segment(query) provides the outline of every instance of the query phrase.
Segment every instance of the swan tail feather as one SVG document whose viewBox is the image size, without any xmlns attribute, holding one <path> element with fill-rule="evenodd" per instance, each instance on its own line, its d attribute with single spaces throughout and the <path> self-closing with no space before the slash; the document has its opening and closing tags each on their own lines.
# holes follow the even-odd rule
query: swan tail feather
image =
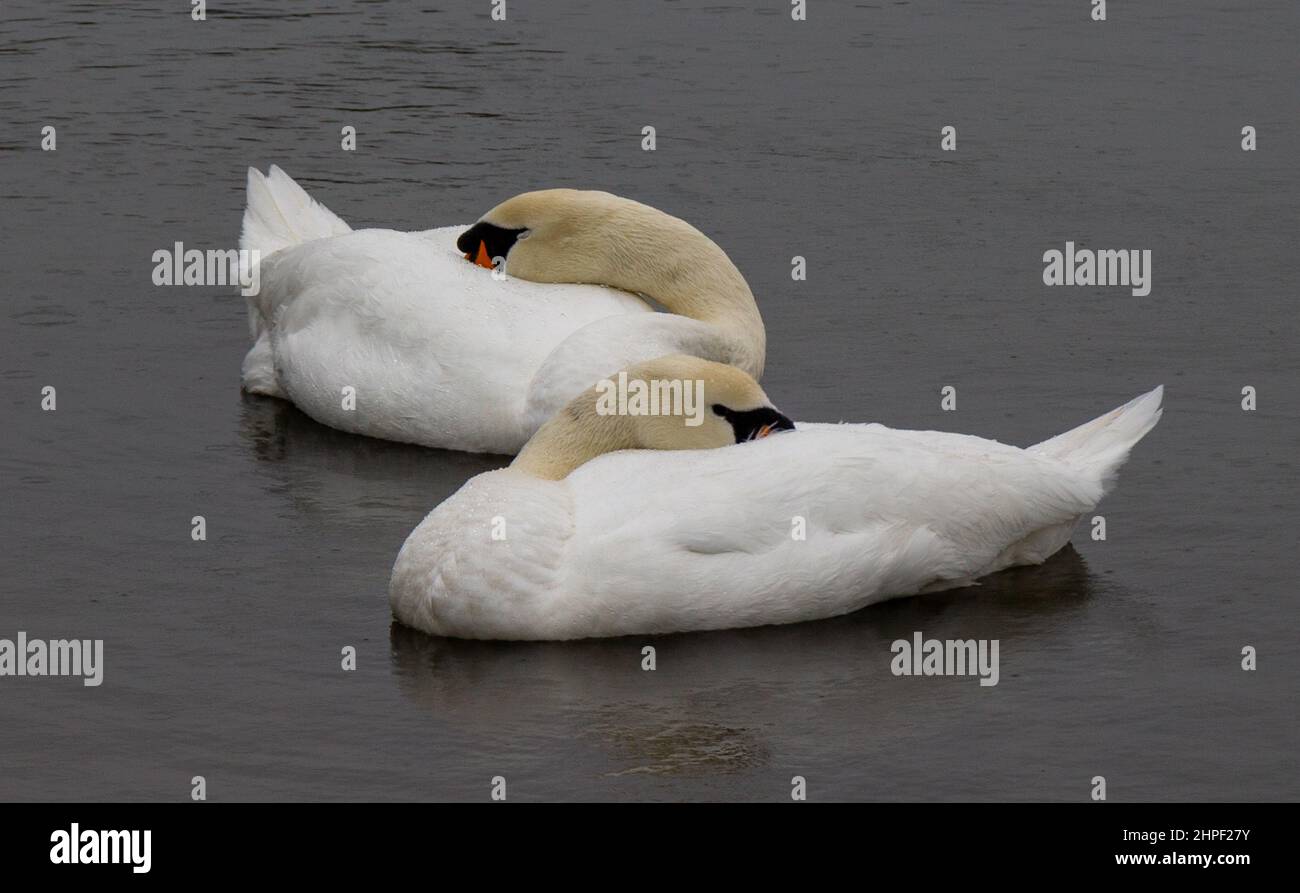
<svg viewBox="0 0 1300 893">
<path fill-rule="evenodd" d="M 349 225 L 312 197 L 278 166 L 272 165 L 266 175 L 254 168 L 248 169 L 246 206 L 242 223 L 240 249 L 257 250 L 264 257 L 283 249 L 305 242 L 351 232 Z"/>
<path fill-rule="evenodd" d="M 257 281 L 261 259 L 283 249 L 309 241 L 350 232 L 351 228 L 342 219 L 313 199 L 288 174 L 273 164 L 266 175 L 251 166 L 247 173 L 246 205 L 242 221 L 240 244 L 241 281 Z M 255 295 L 247 299 L 250 335 L 256 341 L 266 333 L 265 309 Z M 245 382 L 250 380 L 246 369 Z"/>
<path fill-rule="evenodd" d="M 1132 447 L 1156 425 L 1162 415 L 1163 385 L 1158 387 L 1089 422 L 1028 448 L 1032 452 L 1056 459 L 1097 478 L 1107 493 L 1113 487 L 1119 469 L 1127 459 Z"/>
</svg>

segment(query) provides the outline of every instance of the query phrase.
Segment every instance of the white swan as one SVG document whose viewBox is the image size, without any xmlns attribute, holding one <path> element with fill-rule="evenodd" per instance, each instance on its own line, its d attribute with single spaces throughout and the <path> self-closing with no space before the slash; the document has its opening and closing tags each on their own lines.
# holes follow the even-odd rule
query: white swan
<svg viewBox="0 0 1300 893">
<path fill-rule="evenodd" d="M 413 233 L 351 228 L 274 165 L 266 176 L 250 168 L 240 248 L 260 252 L 260 292 L 248 299 L 253 346 L 243 364 L 245 390 L 288 399 L 319 422 L 354 433 L 464 451 L 515 453 L 542 423 L 599 378 L 639 361 L 667 354 L 685 353 L 736 365 L 757 377 L 762 373 L 766 342 L 761 318 L 745 280 L 719 247 L 689 224 L 647 206 L 599 191 L 549 190 L 516 196 L 488 212 L 473 227 L 453 226 Z M 632 292 L 652 298 L 671 312 L 655 313 Z M 489 270 L 493 258 L 507 277 Z"/>
<path fill-rule="evenodd" d="M 788 425 L 752 379 L 736 370 L 685 356 L 654 360 L 628 371 L 630 380 L 703 379 L 709 414 L 695 429 L 673 417 L 600 415 L 597 389 L 583 393 L 538 432 L 510 467 L 476 476 L 428 515 L 408 537 L 394 564 L 389 599 L 397 620 L 433 635 L 485 639 L 565 639 L 779 624 L 839 615 L 888 598 L 960 586 L 1012 565 L 1040 563 L 1067 543 L 1076 520 L 1097 506 L 1132 447 L 1160 419 L 1161 387 L 1080 427 L 1025 450 L 960 434 L 895 430 L 876 424 L 803 424 L 778 436 L 742 442 Z M 807 538 L 794 537 L 799 518 Z"/>
</svg>

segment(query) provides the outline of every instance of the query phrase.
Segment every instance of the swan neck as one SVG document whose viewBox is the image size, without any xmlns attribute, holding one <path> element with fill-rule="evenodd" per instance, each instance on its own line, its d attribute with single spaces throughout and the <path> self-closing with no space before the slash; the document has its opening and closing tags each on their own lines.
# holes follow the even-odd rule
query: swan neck
<svg viewBox="0 0 1300 893">
<path fill-rule="evenodd" d="M 602 454 L 637 447 L 633 428 L 627 416 L 597 414 L 594 388 L 577 398 L 541 427 L 524 446 L 510 467 L 540 479 L 561 480 L 575 469 Z"/>
<path fill-rule="evenodd" d="M 740 367 L 756 378 L 761 377 L 766 349 L 765 328 L 752 291 L 738 270 L 720 249 L 716 249 L 719 256 L 717 263 L 668 280 L 662 295 L 649 295 L 671 312 L 709 324 L 724 334 L 732 349 L 731 364 Z"/>
<path fill-rule="evenodd" d="M 608 284 L 649 297 L 672 313 L 706 323 L 718 329 L 730 343 L 734 356 L 732 363 L 757 378 L 761 375 L 766 349 L 764 325 L 752 291 L 736 266 L 718 245 L 690 224 L 650 207 L 629 203 L 631 207 L 606 224 L 624 240 L 606 257 Z"/>
</svg>

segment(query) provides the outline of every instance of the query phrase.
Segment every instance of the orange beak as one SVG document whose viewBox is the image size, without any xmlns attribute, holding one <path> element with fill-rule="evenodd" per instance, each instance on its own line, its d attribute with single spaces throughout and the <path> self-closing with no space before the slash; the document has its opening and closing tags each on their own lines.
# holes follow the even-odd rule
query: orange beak
<svg viewBox="0 0 1300 893">
<path fill-rule="evenodd" d="M 755 439 L 761 439 L 771 434 L 775 428 L 775 423 L 769 423 L 758 430 L 758 431 L 755 435 Z"/>
<path fill-rule="evenodd" d="M 477 265 L 490 270 L 494 269 L 494 265 L 490 256 L 489 258 L 484 241 L 480 241 L 478 249 L 477 256 L 473 257 L 469 254 L 464 255 L 466 260 L 470 260 Z"/>
</svg>

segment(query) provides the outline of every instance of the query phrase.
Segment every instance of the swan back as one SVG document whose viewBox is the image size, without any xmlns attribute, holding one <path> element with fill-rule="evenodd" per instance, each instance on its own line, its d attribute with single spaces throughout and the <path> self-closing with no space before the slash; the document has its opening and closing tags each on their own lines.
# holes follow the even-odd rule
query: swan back
<svg viewBox="0 0 1300 893">
<path fill-rule="evenodd" d="M 463 260 L 453 248 L 458 226 L 420 233 L 366 230 L 291 247 L 263 260 L 258 312 L 270 322 L 268 340 L 276 361 L 270 376 L 299 407 L 323 424 L 366 435 L 455 449 L 515 454 L 537 427 L 524 417 L 528 392 L 539 367 L 567 338 L 591 323 L 623 315 L 648 320 L 658 316 L 632 294 L 588 285 L 541 284 L 510 278 L 500 280 Z M 346 409 L 340 397 L 344 388 L 354 388 L 355 406 Z M 592 383 L 589 379 L 566 395 L 571 397 Z"/>
</svg>

